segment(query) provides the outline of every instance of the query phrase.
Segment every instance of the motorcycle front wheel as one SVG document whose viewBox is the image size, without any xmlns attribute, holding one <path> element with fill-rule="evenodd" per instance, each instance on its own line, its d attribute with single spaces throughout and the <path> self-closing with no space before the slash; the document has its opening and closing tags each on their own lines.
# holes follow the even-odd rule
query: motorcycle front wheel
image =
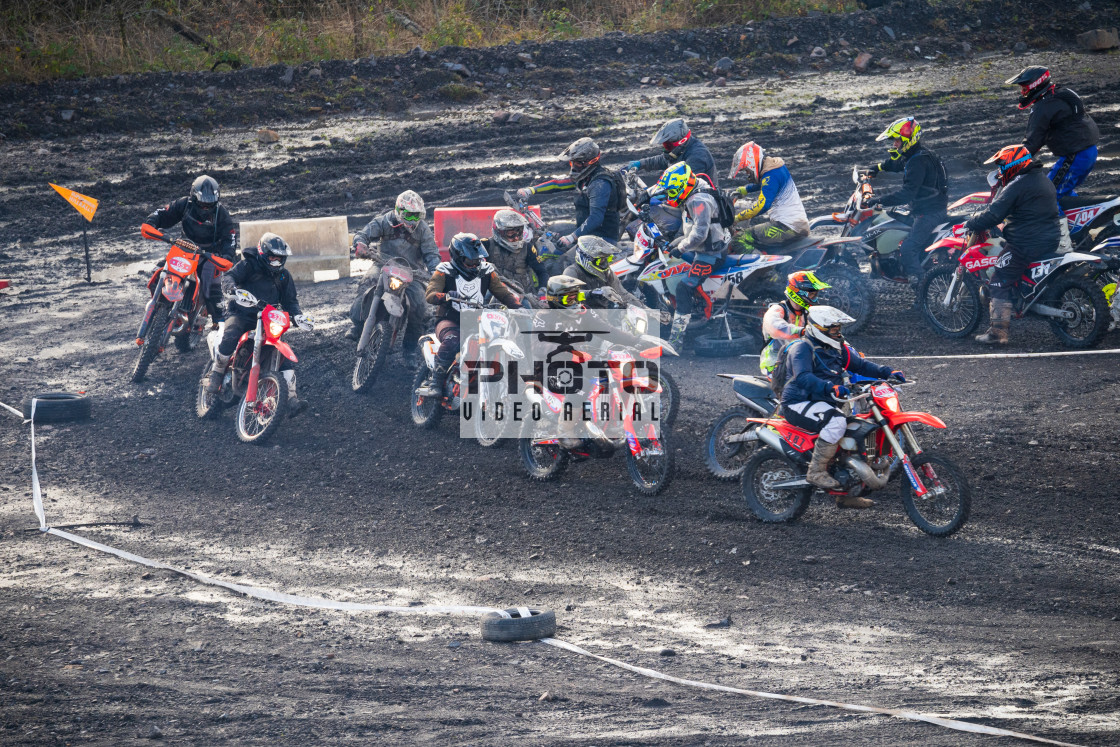
<svg viewBox="0 0 1120 747">
<path fill-rule="evenodd" d="M 443 411 L 439 395 L 426 397 L 417 394 L 417 390 L 431 377 L 431 369 L 421 363 L 414 376 L 410 393 L 411 400 L 410 405 L 410 411 L 413 422 L 418 426 L 425 429 L 434 429 L 442 419 Z"/>
<path fill-rule="evenodd" d="M 959 530 L 968 519 L 971 503 L 971 490 L 962 472 L 949 460 L 928 451 L 912 458 L 912 465 L 927 491 L 926 495 L 918 497 L 907 474 L 903 471 L 901 478 L 901 496 L 906 513 L 917 527 L 931 536 L 946 537 Z"/>
<path fill-rule="evenodd" d="M 139 355 L 134 365 L 131 376 L 131 382 L 138 383 L 145 378 L 148 368 L 160 351 L 160 344 L 162 337 L 170 322 L 170 307 L 164 303 L 160 303 L 154 311 L 140 349 Z"/>
<path fill-rule="evenodd" d="M 955 264 L 935 268 L 924 276 L 919 286 L 918 297 L 923 316 L 933 330 L 944 337 L 956 339 L 965 337 L 975 330 L 981 319 L 982 305 L 977 281 L 969 274 L 964 274 L 956 283 L 951 297 L 947 297 L 957 269 Z"/>
<path fill-rule="evenodd" d="M 235 426 L 238 437 L 242 442 L 260 444 L 268 440 L 277 430 L 287 407 L 287 385 L 281 373 L 276 371 L 260 373 L 257 384 L 256 400 L 251 404 L 242 396 L 235 421 Z"/>
<path fill-rule="evenodd" d="M 655 445 L 654 439 L 644 438 L 637 438 L 641 453 L 638 457 L 628 451 L 626 458 L 628 472 L 634 485 L 642 495 L 652 496 L 661 493 L 669 484 L 673 474 L 674 460 L 672 451 L 668 441 L 668 434 L 663 430 Z"/>
<path fill-rule="evenodd" d="M 744 432 L 749 427 L 746 418 L 759 415 L 745 407 L 737 406 L 728 409 L 716 417 L 709 428 L 704 443 L 704 461 L 709 472 L 718 480 L 729 481 L 741 478 L 747 461 L 755 450 L 756 442 L 742 442 L 728 443 L 727 438 Z"/>
<path fill-rule="evenodd" d="M 812 492 L 812 486 L 785 488 L 775 488 L 776 484 L 805 477 L 805 470 L 781 454 L 769 448 L 758 449 L 746 462 L 741 478 L 742 494 L 748 506 L 758 519 L 766 523 L 778 523 L 791 522 L 799 518 L 809 506 Z"/>
<path fill-rule="evenodd" d="M 566 469 L 570 460 L 570 456 L 568 452 L 557 444 L 534 444 L 532 438 L 522 438 L 519 444 L 519 450 L 522 461 L 528 475 L 534 481 L 545 482 L 557 479 Z"/>
<path fill-rule="evenodd" d="M 390 346 L 391 334 L 386 321 L 378 321 L 372 331 L 367 345 L 364 351 L 358 355 L 352 375 L 352 390 L 359 393 L 367 392 L 376 380 L 384 364 Z"/>
</svg>

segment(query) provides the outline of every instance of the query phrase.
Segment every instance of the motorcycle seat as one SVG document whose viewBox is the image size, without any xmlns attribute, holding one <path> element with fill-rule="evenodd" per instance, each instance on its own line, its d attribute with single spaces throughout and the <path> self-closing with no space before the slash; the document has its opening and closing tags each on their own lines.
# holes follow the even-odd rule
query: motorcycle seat
<svg viewBox="0 0 1120 747">
<path fill-rule="evenodd" d="M 888 209 L 887 213 L 895 220 L 907 226 L 913 226 L 914 220 L 914 216 L 909 213 L 909 212 L 896 209 Z"/>
<path fill-rule="evenodd" d="M 772 397 L 772 392 L 769 385 L 765 385 L 755 382 L 761 382 L 760 379 L 751 380 L 744 378 L 737 378 L 733 380 L 733 389 L 735 393 L 748 399 L 755 400 L 766 400 Z"/>
<path fill-rule="evenodd" d="M 755 263 L 761 259 L 761 254 L 732 254 L 726 256 L 714 269 L 720 269 L 730 267 L 746 266 Z"/>
<path fill-rule="evenodd" d="M 1063 210 L 1067 210 L 1081 208 L 1099 204 L 1107 201 L 1109 198 L 1094 197 L 1090 196 L 1066 195 L 1058 197 L 1058 203 Z"/>
<path fill-rule="evenodd" d="M 820 237 L 801 237 L 779 245 L 756 246 L 760 253 L 769 254 L 790 254 L 805 249 L 813 247 L 820 243 Z"/>
</svg>

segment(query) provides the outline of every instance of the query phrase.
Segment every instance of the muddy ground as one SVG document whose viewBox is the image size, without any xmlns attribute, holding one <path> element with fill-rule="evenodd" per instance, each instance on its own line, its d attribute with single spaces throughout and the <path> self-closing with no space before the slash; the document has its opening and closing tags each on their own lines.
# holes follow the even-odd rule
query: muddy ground
<svg viewBox="0 0 1120 747">
<path fill-rule="evenodd" d="M 1063 51 L 929 61 L 919 58 L 863 78 L 842 67 L 772 72 L 717 89 L 694 83 L 499 101 L 451 107 L 420 99 L 396 114 L 307 115 L 293 110 L 258 121 L 281 133 L 277 146 L 258 146 L 253 125 L 185 129 L 147 123 L 148 104 L 138 103 L 135 127 L 107 119 L 67 138 L 53 129 L 0 141 L 0 274 L 15 283 L 0 295 L 0 399 L 11 404 L 38 390 L 83 390 L 95 399 L 91 423 L 40 428 L 39 465 L 52 524 L 141 519 L 143 526 L 77 530 L 108 544 L 227 580 L 336 599 L 395 604 L 543 605 L 558 611 L 559 637 L 600 653 L 683 677 L 755 689 L 937 713 L 1081 744 L 1114 744 L 1120 736 L 1120 566 L 1115 355 L 1015 360 L 897 360 L 918 384 L 905 392 L 907 405 L 941 415 L 950 429 L 920 436 L 966 469 L 975 491 L 971 521 L 948 541 L 925 537 L 906 520 L 893 482 L 870 511 L 844 513 L 820 501 L 793 526 L 765 526 L 751 519 L 737 488 L 708 478 L 697 447 L 709 421 L 734 399 L 714 373 L 753 370 L 751 359 L 672 361 L 685 399 L 674 437 L 679 471 L 664 495 L 643 499 L 632 490 L 621 459 L 574 465 L 560 483 L 543 488 L 524 479 L 514 450 L 482 451 L 448 419 L 436 432 L 420 432 L 408 420 L 406 378 L 391 376 L 368 398 L 350 392 L 351 345 L 340 336 L 356 279 L 301 287 L 304 308 L 321 322 L 316 333 L 291 333 L 310 410 L 262 449 L 238 444 L 230 419 L 203 423 L 193 417 L 192 395 L 204 354 L 160 356 L 144 385 L 127 384 L 147 269 L 159 253 L 135 231 L 150 208 L 180 194 L 200 170 L 217 176 L 238 219 L 347 214 L 353 229 L 408 186 L 436 205 L 494 204 L 502 190 L 554 172 L 553 155 L 582 133 L 593 132 L 614 164 L 638 157 L 657 121 L 682 113 L 724 165 L 741 142 L 754 138 L 790 163 L 811 214 L 837 209 L 849 192 L 845 173 L 880 156 L 874 137 L 892 118 L 913 113 L 951 170 L 953 198 L 982 186 L 982 159 L 1020 135 L 1026 121 L 1001 81 L 1027 63 L 1046 63 L 1083 95 L 1106 137 L 1089 192 L 1117 191 L 1120 58 Z M 154 736 L 181 744 L 456 743 L 965 745 L 993 740 L 899 720 L 706 692 L 649 680 L 545 646 L 483 643 L 475 619 L 319 612 L 251 601 L 24 530 L 32 526 L 27 429 L 6 418 L 0 455 L 0 744 L 124 744 Z M 911 311 L 907 293 L 882 288 L 878 316 L 855 342 L 873 357 L 980 352 L 978 345 L 935 338 Z M 103 201 L 91 232 L 95 283 L 81 278 L 80 219 L 44 183 L 49 180 L 77 188 Z M 1017 324 L 1014 351 L 1057 350 L 1044 324 Z M 498 127 L 491 114 L 501 107 L 526 113 L 526 125 Z M 567 214 L 562 197 L 544 205 L 551 218 Z M 1110 333 L 1101 347 L 1120 347 L 1120 333 Z"/>
</svg>

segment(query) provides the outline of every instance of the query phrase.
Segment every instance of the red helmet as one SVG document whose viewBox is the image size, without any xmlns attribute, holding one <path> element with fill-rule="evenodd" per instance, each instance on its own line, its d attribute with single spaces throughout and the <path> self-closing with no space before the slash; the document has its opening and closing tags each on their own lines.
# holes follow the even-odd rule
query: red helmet
<svg viewBox="0 0 1120 747">
<path fill-rule="evenodd" d="M 1001 149 L 984 163 L 997 165 L 998 179 L 1001 184 L 1006 184 L 1030 165 L 1033 157 L 1024 145 L 1020 144 L 1006 146 Z"/>
<path fill-rule="evenodd" d="M 746 171 L 750 180 L 755 183 L 760 183 L 762 166 L 765 156 L 763 149 L 752 141 L 746 143 L 739 148 L 733 160 L 732 167 L 729 174 L 729 178 L 733 178 L 741 171 Z"/>
</svg>

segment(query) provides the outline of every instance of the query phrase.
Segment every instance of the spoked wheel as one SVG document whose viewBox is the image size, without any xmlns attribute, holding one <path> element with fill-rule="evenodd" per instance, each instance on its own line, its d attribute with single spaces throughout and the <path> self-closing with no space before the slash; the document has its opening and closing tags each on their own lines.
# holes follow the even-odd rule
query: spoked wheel
<svg viewBox="0 0 1120 747">
<path fill-rule="evenodd" d="M 962 472 L 949 460 L 927 452 L 913 458 L 912 464 L 927 493 L 919 498 L 908 476 L 904 471 L 901 480 L 901 496 L 907 514 L 919 529 L 933 536 L 944 537 L 952 534 L 961 528 L 968 519 L 971 502 L 971 490 Z"/>
<path fill-rule="evenodd" d="M 865 276 L 849 265 L 837 263 L 830 263 L 814 273 L 832 288 L 822 291 L 817 302 L 835 307 L 852 317 L 855 321 L 845 325 L 845 334 L 856 334 L 863 328 L 874 314 L 875 306 L 875 297 Z"/>
<path fill-rule="evenodd" d="M 748 460 L 742 473 L 742 490 L 743 496 L 751 510 L 764 523 L 778 523 L 794 521 L 802 515 L 809 505 L 812 492 L 812 486 L 790 487 L 776 487 L 782 483 L 804 478 L 805 470 L 771 448 L 758 449 Z"/>
<path fill-rule="evenodd" d="M 137 383 L 143 380 L 146 375 L 148 368 L 160 351 L 160 345 L 162 337 L 170 322 L 170 307 L 164 303 L 160 303 L 154 311 L 147 330 L 131 375 L 131 381 Z"/>
<path fill-rule="evenodd" d="M 755 451 L 757 442 L 742 442 L 728 443 L 727 438 L 742 433 L 751 425 L 746 422 L 746 418 L 759 415 L 745 407 L 732 407 L 717 416 L 708 430 L 704 445 L 704 461 L 710 473 L 719 480 L 724 481 L 739 479 L 743 472 L 747 461 Z"/>
<path fill-rule="evenodd" d="M 208 419 L 216 417 L 220 409 L 221 404 L 217 393 L 209 393 L 206 391 L 209 377 L 213 367 L 213 361 L 211 360 L 204 369 L 198 384 L 196 395 L 196 414 L 199 418 Z"/>
<path fill-rule="evenodd" d="M 502 439 L 499 434 L 503 431 L 504 422 L 494 420 L 495 408 L 495 403 L 502 403 L 501 398 L 497 396 L 500 385 L 488 382 L 481 385 L 486 388 L 486 397 L 478 399 L 479 411 L 474 418 L 474 432 L 477 443 L 484 448 L 493 448 L 502 445 Z M 482 405 L 487 408 L 485 421 L 482 417 Z"/>
<path fill-rule="evenodd" d="M 1062 311 L 1072 313 L 1072 319 L 1049 318 L 1051 329 L 1065 346 L 1075 348 L 1085 348 L 1093 346 L 1107 330 L 1111 319 L 1108 301 L 1102 289 L 1087 279 L 1068 276 L 1059 280 L 1052 293 L 1052 304 Z"/>
<path fill-rule="evenodd" d="M 669 484 L 673 474 L 674 460 L 672 451 L 668 441 L 668 434 L 662 430 L 660 439 L 638 438 L 637 442 L 641 452 L 636 456 L 628 450 L 626 459 L 628 472 L 635 486 L 641 494 L 650 496 L 660 494 Z"/>
<path fill-rule="evenodd" d="M 919 286 L 918 297 L 924 318 L 935 332 L 949 338 L 962 338 L 972 333 L 980 322 L 982 309 L 977 281 L 967 272 L 953 284 L 957 266 L 937 267 L 924 276 Z M 954 291 L 949 295 L 951 286 Z"/>
<path fill-rule="evenodd" d="M 520 440 L 519 449 L 523 464 L 529 477 L 533 480 L 543 482 L 555 480 L 566 470 L 570 460 L 570 454 L 557 444 L 534 444 L 534 438 L 525 438 Z"/>
<path fill-rule="evenodd" d="M 195 350 L 202 340 L 204 335 L 209 316 L 201 311 L 193 320 L 190 325 L 174 336 L 175 345 L 178 350 L 185 353 Z"/>
<path fill-rule="evenodd" d="M 243 397 L 239 406 L 236 419 L 236 432 L 242 442 L 260 444 L 267 440 L 278 428 L 287 407 L 287 390 L 286 383 L 279 372 L 271 371 L 260 374 L 257 384 L 256 400 L 251 404 Z"/>
<path fill-rule="evenodd" d="M 418 395 L 417 391 L 430 377 L 432 372 L 427 366 L 421 363 L 414 376 L 410 394 L 411 399 L 410 410 L 413 422 L 418 426 L 427 429 L 436 428 L 443 414 L 443 408 L 441 404 L 439 395 L 429 397 Z"/>
<path fill-rule="evenodd" d="M 352 375 L 352 390 L 356 392 L 367 392 L 376 380 L 384 364 L 390 345 L 391 336 L 385 321 L 379 321 L 374 327 L 365 350 L 358 355 Z"/>
<path fill-rule="evenodd" d="M 679 411 L 680 398 L 679 389 L 674 379 L 669 372 L 659 368 L 658 380 L 660 391 L 660 405 L 659 410 L 662 426 L 666 428 L 671 428 L 675 422 Z"/>
</svg>

